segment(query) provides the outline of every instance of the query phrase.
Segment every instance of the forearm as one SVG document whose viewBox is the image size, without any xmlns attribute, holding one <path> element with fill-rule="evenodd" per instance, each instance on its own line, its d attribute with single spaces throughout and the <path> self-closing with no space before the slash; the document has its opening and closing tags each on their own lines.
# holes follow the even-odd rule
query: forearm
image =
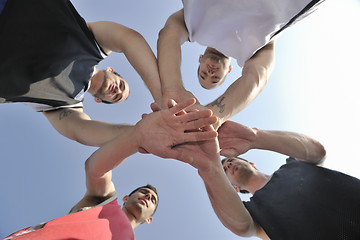
<svg viewBox="0 0 360 240">
<path fill-rule="evenodd" d="M 249 213 L 243 204 L 239 196 L 227 178 L 219 161 L 217 168 L 216 167 L 206 173 L 199 172 L 199 174 L 202 178 L 205 184 L 208 194 L 210 200 L 213 208 L 218 217 L 225 227 L 226 227 L 237 235 L 247 237 L 255 235 L 256 230 L 254 221 Z"/>
<path fill-rule="evenodd" d="M 159 74 L 157 61 L 155 56 L 149 45 L 141 35 L 135 32 L 132 33 L 134 35 L 128 45 L 124 49 L 124 53 L 130 63 L 134 68 L 143 80 L 151 93 L 153 98 L 156 102 L 160 101 L 161 97 L 161 87 L 160 78 Z"/>
<path fill-rule="evenodd" d="M 44 112 L 44 114 L 48 119 L 53 126 L 59 133 L 68 138 L 78 142 L 85 145 L 94 146 L 101 146 L 106 143 L 110 141 L 127 130 L 129 126 L 124 124 L 116 124 L 104 122 L 93 120 L 85 113 L 80 109 L 69 108 L 50 112 Z"/>
<path fill-rule="evenodd" d="M 257 130 L 256 137 L 252 147 L 254 149 L 260 149 L 274 151 L 289 156 L 293 157 L 299 160 L 315 164 L 321 164 L 325 159 L 326 151 L 322 144 L 316 140 L 309 137 L 305 135 L 292 132 L 278 131 Z"/>
<path fill-rule="evenodd" d="M 159 70 L 161 82 L 162 90 L 163 92 L 166 91 L 182 90 L 184 88 L 182 81 L 180 68 L 181 64 L 181 46 L 179 42 L 175 40 L 170 37 L 166 38 L 166 33 L 161 32 L 159 35 L 158 43 L 157 45 Z"/>
<path fill-rule="evenodd" d="M 183 90 L 184 88 L 182 83 L 180 66 L 181 68 L 181 48 L 182 44 L 188 40 L 188 33 L 185 24 L 183 14 L 183 10 L 180 10 L 169 17 L 163 29 L 159 33 L 157 45 L 157 53 L 159 68 L 162 89 L 163 93 L 165 91 Z"/>
<path fill-rule="evenodd" d="M 267 74 L 265 78 L 265 76 L 259 77 L 259 73 L 254 73 L 257 75 L 250 77 L 242 76 L 229 86 L 225 93 L 223 94 L 214 101 L 206 105 L 208 108 L 212 110 L 214 115 L 216 115 L 219 119 L 219 123 L 220 125 L 227 120 L 242 110 L 255 99 L 265 86 L 267 82 Z"/>
<path fill-rule="evenodd" d="M 270 42 L 254 54 L 245 64 L 242 71 L 242 76 L 237 79 L 226 91 L 226 92 L 213 102 L 206 106 L 211 109 L 215 115 L 219 117 L 219 123 L 223 123 L 228 119 L 239 112 L 255 99 L 258 94 L 262 91 L 266 84 L 269 76 L 271 73 L 275 62 L 274 49 L 274 42 Z"/>
<path fill-rule="evenodd" d="M 85 166 L 87 177 L 89 176 L 92 178 L 100 178 L 105 176 L 108 172 L 112 170 L 118 166 L 128 157 L 137 152 L 139 146 L 135 134 L 135 126 L 129 126 L 123 133 L 115 138 L 111 141 L 101 146 L 98 150 L 94 152 L 86 162 Z"/>
<path fill-rule="evenodd" d="M 126 133 L 132 125 L 122 124 L 116 124 L 105 122 L 98 121 L 94 120 L 88 120 L 90 121 L 85 121 L 80 125 L 77 128 L 74 132 L 74 140 L 82 144 L 92 146 L 98 146 L 100 147 L 116 138 L 117 137 Z"/>
<path fill-rule="evenodd" d="M 139 146 L 135 134 L 135 126 L 130 126 L 123 133 L 111 141 L 105 144 L 96 151 L 87 159 L 85 163 L 86 181 L 87 191 L 84 198 L 87 201 L 93 202 L 101 198 L 103 199 L 111 197 L 115 192 L 115 188 L 111 179 L 112 177 L 112 170 L 118 166 L 128 157 L 136 152 Z"/>
</svg>

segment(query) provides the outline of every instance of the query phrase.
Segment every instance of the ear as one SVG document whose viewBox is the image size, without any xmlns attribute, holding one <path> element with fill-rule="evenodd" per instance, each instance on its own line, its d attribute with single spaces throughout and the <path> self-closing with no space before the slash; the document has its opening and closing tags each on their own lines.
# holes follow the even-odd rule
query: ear
<svg viewBox="0 0 360 240">
<path fill-rule="evenodd" d="M 201 60 L 203 56 L 203 55 L 200 55 L 199 58 L 199 64 Z"/>
<path fill-rule="evenodd" d="M 107 66 L 106 71 L 113 72 L 114 72 L 114 69 L 110 67 L 108 67 Z"/>
<path fill-rule="evenodd" d="M 145 221 L 148 225 L 149 224 L 152 222 L 153 218 L 152 217 L 148 217 L 150 218 L 145 219 Z"/>
<path fill-rule="evenodd" d="M 230 73 L 232 69 L 232 65 L 229 65 L 229 68 L 228 73 Z"/>
<path fill-rule="evenodd" d="M 102 101 L 100 98 L 96 97 L 94 97 L 95 102 L 97 103 L 101 103 Z"/>
<path fill-rule="evenodd" d="M 241 188 L 235 185 L 233 185 L 233 186 L 236 191 L 236 192 L 240 192 L 241 189 L 239 189 Z"/>
<path fill-rule="evenodd" d="M 123 200 L 124 204 L 125 203 L 128 201 L 129 197 L 127 194 L 126 196 L 124 196 L 122 200 Z"/>
<path fill-rule="evenodd" d="M 255 164 L 253 162 L 249 162 L 249 163 L 252 167 L 256 168 Z"/>
</svg>

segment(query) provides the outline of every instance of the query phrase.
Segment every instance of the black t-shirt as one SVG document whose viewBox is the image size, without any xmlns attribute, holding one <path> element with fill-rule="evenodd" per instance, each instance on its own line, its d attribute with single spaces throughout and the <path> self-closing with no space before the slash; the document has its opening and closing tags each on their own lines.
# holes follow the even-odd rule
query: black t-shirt
<svg viewBox="0 0 360 240">
<path fill-rule="evenodd" d="M 256 192 L 249 202 L 244 202 L 245 206 L 248 210 L 253 218 L 264 230 L 272 240 L 286 239 L 287 240 L 303 240 L 307 239 L 316 240 L 360 240 L 360 180 L 342 173 L 289 158 L 286 164 L 282 166 L 279 170 L 275 172 L 269 182 L 261 189 Z"/>
</svg>

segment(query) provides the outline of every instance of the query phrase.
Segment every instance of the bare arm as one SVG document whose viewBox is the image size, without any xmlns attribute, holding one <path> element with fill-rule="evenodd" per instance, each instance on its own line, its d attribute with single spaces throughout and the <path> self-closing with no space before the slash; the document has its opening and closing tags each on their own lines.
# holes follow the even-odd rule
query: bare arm
<svg viewBox="0 0 360 240">
<path fill-rule="evenodd" d="M 162 103 L 162 107 L 166 107 L 168 99 L 174 99 L 175 101 L 179 102 L 190 97 L 194 97 L 193 94 L 185 90 L 182 82 L 181 69 L 181 45 L 187 41 L 189 36 L 185 25 L 184 16 L 184 10 L 181 9 L 170 16 L 164 26 L 159 33 L 157 45 L 157 50 L 159 69 L 163 98 Z"/>
<path fill-rule="evenodd" d="M 305 135 L 293 132 L 261 130 L 262 129 L 251 128 L 231 121 L 227 121 L 219 128 L 219 139 L 221 150 L 222 148 L 221 154 L 225 156 L 236 156 L 246 152 L 251 149 L 258 149 L 274 151 L 285 155 L 290 156 L 302 161 L 318 165 L 322 165 L 325 160 L 326 152 L 322 144 L 316 140 Z"/>
<path fill-rule="evenodd" d="M 198 169 L 199 174 L 204 181 L 208 195 L 214 210 L 221 222 L 230 230 L 240 236 L 251 236 L 256 235 L 259 228 L 243 204 L 239 196 L 227 178 L 220 162 L 219 149 L 218 143 L 216 139 L 194 143 L 189 143 L 177 146 L 173 149 L 178 153 L 168 158 L 174 158 L 189 164 Z"/>
<path fill-rule="evenodd" d="M 161 97 L 161 88 L 156 57 L 148 44 L 141 34 L 129 28 L 117 23 L 101 21 L 99 22 L 88 23 L 88 27 L 94 34 L 96 39 L 105 52 L 108 54 L 112 51 L 117 52 L 123 52 L 130 63 L 144 81 L 151 93 L 155 101 L 159 101 Z"/>
<path fill-rule="evenodd" d="M 253 101 L 258 94 L 262 91 L 272 70 L 274 62 L 274 42 L 271 42 L 259 50 L 256 54 L 246 61 L 242 71 L 242 76 L 237 79 L 234 83 L 230 85 L 223 95 L 222 95 L 213 102 L 207 105 L 206 106 L 213 111 L 214 115 L 219 116 L 219 126 L 228 119 L 246 107 L 249 103 Z"/>
<path fill-rule="evenodd" d="M 105 144 L 92 154 L 85 163 L 86 183 L 87 190 L 84 197 L 71 209 L 71 212 L 76 212 L 76 210 L 86 207 L 94 206 L 112 197 L 115 193 L 115 187 L 112 181 L 112 170 L 118 166 L 129 156 L 135 153 L 138 147 L 134 133 L 134 128 L 132 125 L 123 135 L 119 136 L 112 141 Z"/>
<path fill-rule="evenodd" d="M 101 146 L 115 138 L 117 136 L 121 134 L 129 128 L 129 126 L 124 124 L 116 124 L 93 120 L 85 113 L 84 113 L 82 108 L 67 108 L 58 110 L 46 112 L 43 113 L 48 119 L 55 129 L 61 134 L 66 137 L 85 145 L 94 146 Z"/>
<path fill-rule="evenodd" d="M 227 178 L 220 163 L 218 164 L 221 166 L 218 166 L 207 173 L 203 173 L 199 171 L 199 174 L 202 178 L 205 184 L 206 189 L 211 203 L 214 211 L 223 225 L 234 233 L 239 236 L 245 237 L 249 237 L 257 235 L 257 233 L 262 231 L 260 227 L 255 223 L 247 209 L 245 207 L 240 197 L 237 193 L 234 188 L 230 183 Z"/>
</svg>

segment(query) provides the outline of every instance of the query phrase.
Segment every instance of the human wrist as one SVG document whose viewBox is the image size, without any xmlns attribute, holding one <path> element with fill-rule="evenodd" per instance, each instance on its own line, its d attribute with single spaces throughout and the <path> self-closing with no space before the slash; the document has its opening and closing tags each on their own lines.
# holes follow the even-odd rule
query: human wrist
<svg viewBox="0 0 360 240">
<path fill-rule="evenodd" d="M 162 91 L 162 93 L 163 95 L 167 93 L 174 93 L 181 92 L 185 92 L 186 90 L 182 84 L 171 84 L 171 86 L 163 86 Z"/>
<path fill-rule="evenodd" d="M 253 130 L 255 134 L 254 140 L 253 140 L 251 145 L 251 149 L 263 149 L 264 142 L 266 138 L 267 134 L 267 131 L 265 130 L 260 129 L 256 128 L 253 128 Z"/>
<path fill-rule="evenodd" d="M 219 160 L 217 163 L 218 164 L 211 164 L 206 168 L 198 169 L 198 173 L 201 178 L 205 181 L 209 183 L 212 181 L 216 181 L 217 177 L 222 174 L 224 174 L 224 170 Z"/>
<path fill-rule="evenodd" d="M 137 122 L 131 131 L 135 132 L 133 134 L 133 135 L 135 138 L 135 143 L 138 148 L 142 146 L 144 140 L 146 135 L 146 127 L 144 125 L 143 120 L 141 120 Z"/>
</svg>

